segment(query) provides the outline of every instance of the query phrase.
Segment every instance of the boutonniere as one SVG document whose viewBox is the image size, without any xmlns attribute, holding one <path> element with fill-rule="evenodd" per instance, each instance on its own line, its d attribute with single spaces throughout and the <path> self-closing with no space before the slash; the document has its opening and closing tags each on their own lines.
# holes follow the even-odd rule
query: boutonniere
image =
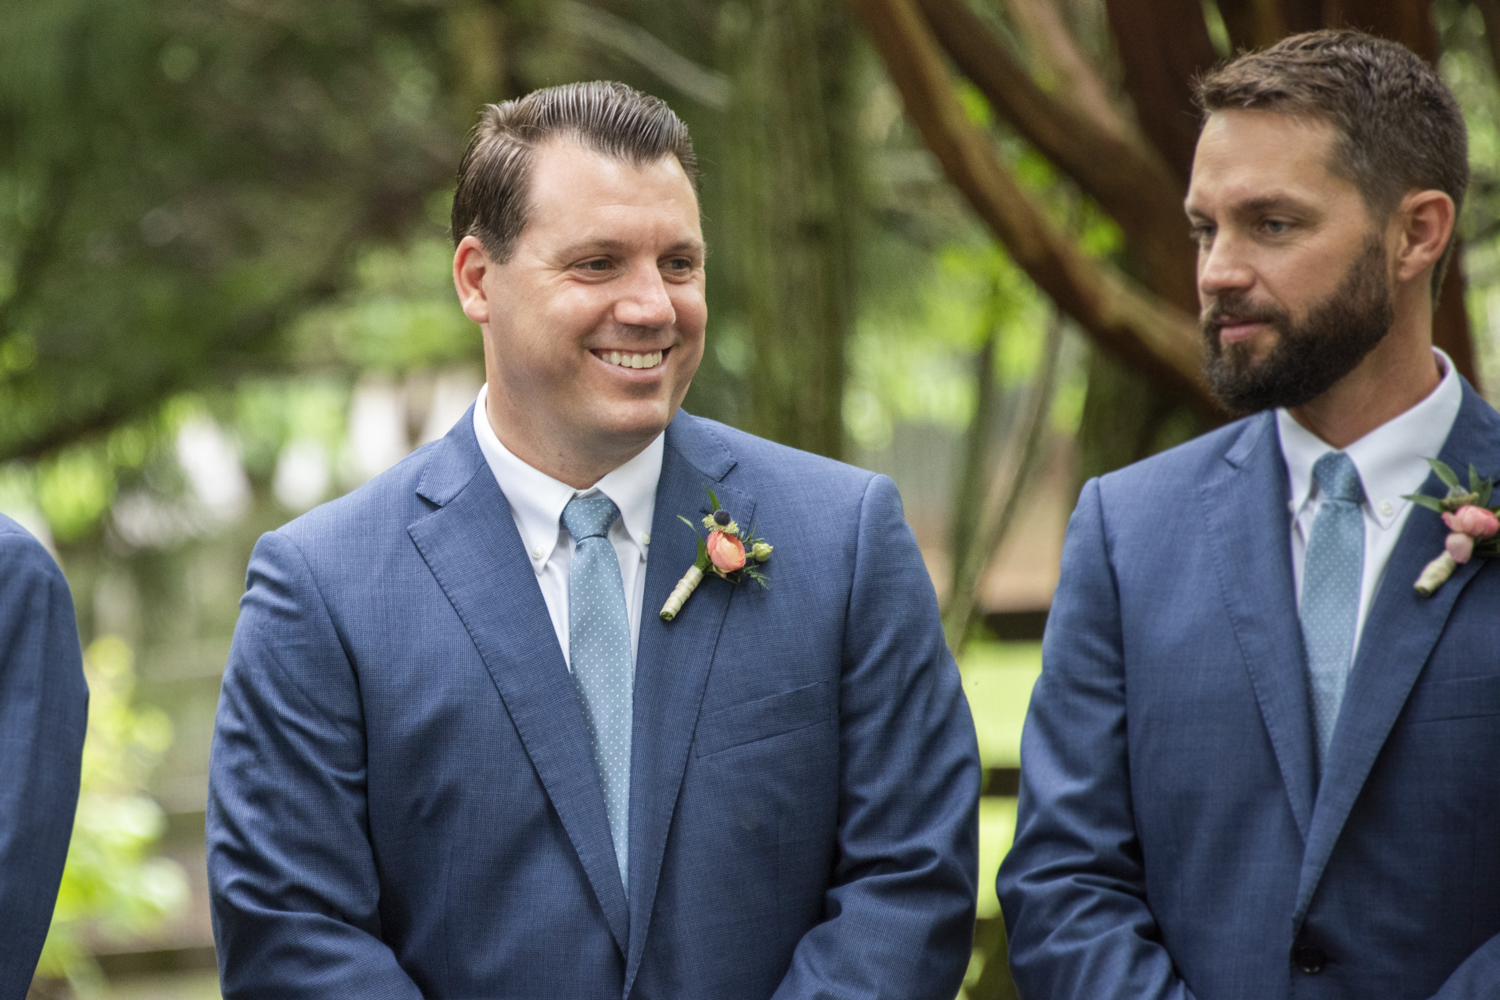
<svg viewBox="0 0 1500 1000">
<path fill-rule="evenodd" d="M 1449 491 L 1441 498 L 1420 494 L 1407 495 L 1403 498 L 1440 514 L 1450 532 L 1445 543 L 1445 551 L 1426 565 L 1415 584 L 1416 592 L 1429 598 L 1455 571 L 1457 567 L 1475 557 L 1489 558 L 1500 554 L 1500 518 L 1490 504 L 1494 484 L 1492 478 L 1481 479 L 1473 465 L 1469 466 L 1469 482 L 1466 489 L 1449 466 L 1435 459 L 1428 459 L 1429 464 Z"/>
<path fill-rule="evenodd" d="M 664 621 L 672 621 L 706 574 L 710 572 L 732 584 L 738 584 L 748 579 L 767 589 L 770 583 L 759 567 L 771 557 L 773 546 L 755 536 L 753 530 L 743 532 L 727 510 L 723 509 L 712 490 L 708 490 L 713 513 L 701 520 L 707 535 L 698 537 L 698 557 L 679 581 L 669 596 L 659 614 Z M 697 536 L 698 528 L 685 517 L 677 515 Z"/>
</svg>

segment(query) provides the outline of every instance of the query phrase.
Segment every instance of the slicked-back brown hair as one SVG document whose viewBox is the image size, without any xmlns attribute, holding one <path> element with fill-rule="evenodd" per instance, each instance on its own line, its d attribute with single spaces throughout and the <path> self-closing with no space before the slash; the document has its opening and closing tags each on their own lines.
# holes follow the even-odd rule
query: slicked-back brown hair
<svg viewBox="0 0 1500 1000">
<path fill-rule="evenodd" d="M 1239 109 L 1271 111 L 1333 124 L 1337 137 L 1328 169 L 1357 186 L 1373 218 L 1386 220 L 1409 191 L 1443 190 L 1461 210 L 1469 180 L 1467 132 L 1457 100 L 1429 65 L 1405 47 L 1352 29 L 1314 31 L 1289 37 L 1264 50 L 1245 54 L 1199 79 L 1195 97 L 1205 119 L 1214 112 Z M 1452 252 L 1452 238 L 1433 275 L 1434 302 Z"/>
<path fill-rule="evenodd" d="M 567 138 L 607 156 L 640 166 L 674 155 L 697 190 L 697 162 L 687 127 L 663 101 L 618 82 L 592 81 L 539 89 L 517 100 L 483 106 L 459 167 L 451 217 L 451 232 L 455 245 L 468 235 L 477 236 L 491 260 L 503 264 L 511 255 L 528 218 L 531 173 L 537 147 L 554 138 Z"/>
</svg>

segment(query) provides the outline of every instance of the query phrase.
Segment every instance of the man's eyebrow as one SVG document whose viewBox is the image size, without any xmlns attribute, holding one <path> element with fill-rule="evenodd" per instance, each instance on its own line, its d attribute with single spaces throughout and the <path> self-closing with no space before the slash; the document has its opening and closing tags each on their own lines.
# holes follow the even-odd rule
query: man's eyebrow
<svg viewBox="0 0 1500 1000">
<path fill-rule="evenodd" d="M 1283 193 L 1277 193 L 1250 197 L 1225 205 L 1225 213 L 1233 215 L 1258 215 L 1275 212 L 1290 212 L 1305 215 L 1316 211 L 1316 206 L 1304 199 Z M 1209 219 L 1208 215 L 1194 207 L 1189 201 L 1184 201 L 1184 211 L 1190 220 Z"/>
<path fill-rule="evenodd" d="M 1314 207 L 1305 201 L 1286 194 L 1272 194 L 1245 199 L 1230 206 L 1236 211 L 1248 214 L 1255 214 L 1278 210 L 1306 211 Z"/>
<path fill-rule="evenodd" d="M 620 240 L 607 238 L 581 240 L 563 247 L 559 252 L 559 256 L 570 259 L 595 253 L 617 253 L 628 252 L 633 248 L 633 244 Z M 703 241 L 695 239 L 685 239 L 672 244 L 665 249 L 665 254 L 686 253 L 701 257 L 706 254 L 706 246 Z"/>
</svg>

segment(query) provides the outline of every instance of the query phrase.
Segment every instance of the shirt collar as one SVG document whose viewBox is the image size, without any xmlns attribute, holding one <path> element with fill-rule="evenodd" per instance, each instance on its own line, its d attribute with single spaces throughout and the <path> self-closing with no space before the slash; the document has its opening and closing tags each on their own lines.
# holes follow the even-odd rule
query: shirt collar
<svg viewBox="0 0 1500 1000">
<path fill-rule="evenodd" d="M 474 409 L 474 429 L 479 447 L 514 513 L 528 556 L 539 573 L 549 559 L 560 539 L 562 511 L 575 496 L 601 493 L 617 504 L 625 532 L 644 560 L 648 551 L 657 488 L 664 455 L 664 432 L 656 437 L 643 451 L 605 476 L 588 490 L 580 491 L 532 467 L 509 451 L 494 433 L 487 416 L 486 387 L 481 388 Z"/>
<path fill-rule="evenodd" d="M 1444 351 L 1432 349 L 1444 374 L 1438 386 L 1422 401 L 1343 449 L 1354 463 L 1366 495 L 1368 509 L 1381 528 L 1390 528 L 1410 503 L 1401 497 L 1418 491 L 1431 471 L 1424 459 L 1437 456 L 1446 441 L 1462 403 L 1462 388 L 1456 369 Z M 1294 518 L 1313 499 L 1315 483 L 1312 474 L 1313 464 L 1323 455 L 1335 449 L 1299 424 L 1284 407 L 1276 411 L 1279 435 L 1290 482 L 1291 508 Z"/>
</svg>

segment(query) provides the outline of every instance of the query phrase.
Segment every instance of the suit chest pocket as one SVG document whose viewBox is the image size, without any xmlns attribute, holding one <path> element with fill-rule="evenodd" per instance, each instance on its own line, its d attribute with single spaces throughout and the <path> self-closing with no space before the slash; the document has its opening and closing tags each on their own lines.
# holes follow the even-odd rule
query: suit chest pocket
<svg viewBox="0 0 1500 1000">
<path fill-rule="evenodd" d="M 694 754 L 700 757 L 811 726 L 832 716 L 832 707 L 828 703 L 828 681 L 819 681 L 792 690 L 717 710 L 699 719 L 694 738 Z"/>
<path fill-rule="evenodd" d="M 1413 723 L 1500 715 L 1500 674 L 1434 682 L 1418 686 L 1407 706 L 1406 721 Z"/>
</svg>

